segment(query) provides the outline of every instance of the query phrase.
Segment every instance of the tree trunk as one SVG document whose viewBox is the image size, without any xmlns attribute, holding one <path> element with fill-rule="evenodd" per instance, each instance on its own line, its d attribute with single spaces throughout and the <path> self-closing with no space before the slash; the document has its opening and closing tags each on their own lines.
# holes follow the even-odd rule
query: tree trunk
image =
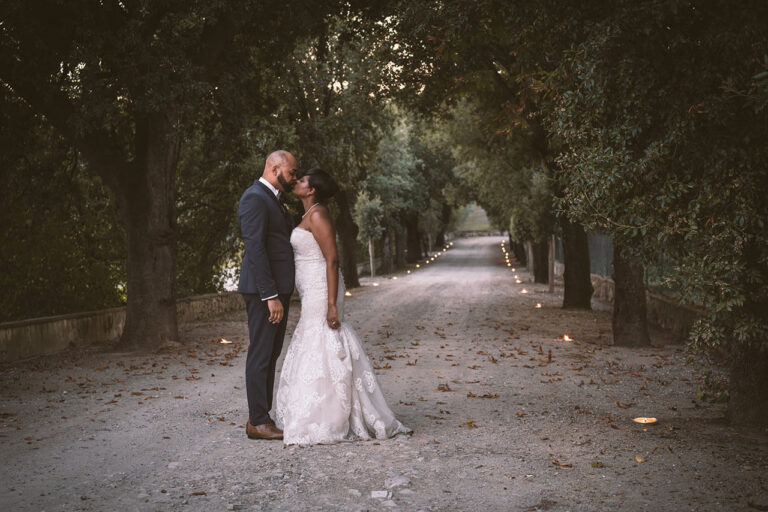
<svg viewBox="0 0 768 512">
<path fill-rule="evenodd" d="M 341 190 L 336 196 L 336 200 L 339 207 L 339 213 L 336 221 L 338 234 L 340 241 L 340 249 L 342 272 L 344 279 L 347 288 L 355 288 L 360 286 L 357 268 L 356 252 L 357 248 L 357 239 L 358 229 L 354 222 L 351 212 L 348 196 L 346 190 Z"/>
<path fill-rule="evenodd" d="M 563 308 L 591 309 L 591 300 L 593 289 L 591 282 L 589 249 L 587 236 L 581 224 L 570 222 L 566 217 L 560 216 L 560 222 L 563 234 L 564 264 L 564 291 Z"/>
<path fill-rule="evenodd" d="M 544 241 L 532 243 L 533 259 L 533 267 L 534 283 L 548 284 L 548 241 L 545 239 Z"/>
<path fill-rule="evenodd" d="M 614 345 L 619 346 L 633 347 L 650 346 L 650 341 L 647 325 L 646 310 L 646 293 L 644 279 L 644 270 L 641 260 L 636 256 L 622 254 L 621 248 L 614 239 L 613 259 L 614 271 L 614 304 L 612 325 Z"/>
<path fill-rule="evenodd" d="M 431 233 L 427 233 L 427 253 L 428 255 L 432 253 L 433 251 L 433 246 L 432 237 Z"/>
<path fill-rule="evenodd" d="M 730 422 L 734 424 L 762 427 L 768 426 L 768 348 L 763 340 L 753 340 L 752 342 L 740 343 L 734 346 L 730 357 L 728 417 Z"/>
<path fill-rule="evenodd" d="M 178 340 L 175 287 L 176 233 L 175 192 L 175 177 L 181 141 L 166 118 L 155 116 L 143 122 L 143 126 L 137 126 L 137 132 L 146 135 L 137 137 L 136 154 L 131 173 L 125 173 L 119 177 L 120 185 L 115 191 L 126 226 L 127 242 L 127 302 L 125 326 L 118 346 L 125 349 L 146 348 L 157 348 L 166 340 Z"/>
<path fill-rule="evenodd" d="M 405 267 L 405 239 L 404 232 L 403 228 L 398 224 L 395 228 L 395 264 L 396 268 L 401 269 Z"/>
<path fill-rule="evenodd" d="M 520 265 L 527 267 L 528 261 L 527 253 L 526 249 L 524 245 L 518 242 L 514 242 L 511 246 L 512 248 L 512 252 L 515 258 Z"/>
<path fill-rule="evenodd" d="M 526 253 L 527 255 L 526 260 L 526 264 L 529 274 L 533 275 L 534 271 L 533 241 L 525 241 L 526 249 Z"/>
<path fill-rule="evenodd" d="M 555 265 L 555 248 L 556 240 L 554 235 L 549 236 L 548 259 L 548 282 L 549 286 L 548 291 L 550 293 L 554 293 L 555 277 L 554 271 Z"/>
<path fill-rule="evenodd" d="M 392 229 L 387 229 L 384 233 L 381 242 L 382 249 L 381 268 L 382 274 L 386 275 L 393 273 L 393 259 L 392 254 L 391 233 Z"/>
<path fill-rule="evenodd" d="M 411 214 L 406 217 L 407 243 L 407 248 L 406 261 L 409 263 L 417 263 L 420 259 L 422 255 L 421 250 L 421 238 L 418 226 L 418 216 L 415 214 Z"/>
<path fill-rule="evenodd" d="M 436 237 L 435 245 L 442 248 L 446 245 L 445 235 L 447 226 L 450 221 L 453 210 L 449 204 L 445 203 L 442 206 L 440 219 L 441 223 L 440 228 Z"/>
<path fill-rule="evenodd" d="M 508 234 L 508 238 L 510 249 L 515 259 L 519 265 L 527 266 L 527 253 L 525 245 L 513 240 L 511 234 Z"/>
<path fill-rule="evenodd" d="M 369 237 L 368 246 L 369 259 L 370 269 L 370 276 L 375 278 L 375 249 L 373 239 Z"/>
</svg>

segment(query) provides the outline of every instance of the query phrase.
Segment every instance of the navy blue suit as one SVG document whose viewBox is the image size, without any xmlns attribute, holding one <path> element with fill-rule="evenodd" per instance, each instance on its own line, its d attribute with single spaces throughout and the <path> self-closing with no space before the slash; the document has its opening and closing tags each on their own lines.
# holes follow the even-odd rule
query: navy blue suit
<svg viewBox="0 0 768 512">
<path fill-rule="evenodd" d="M 271 190 L 258 180 L 241 197 L 238 209 L 238 216 L 244 243 L 244 252 L 238 289 L 246 303 L 250 340 L 246 363 L 246 386 L 250 421 L 252 425 L 270 423 L 269 411 L 272 407 L 276 363 L 282 349 L 288 314 L 290 297 L 294 290 L 295 278 L 295 263 L 290 238 L 293 227 L 293 220 Z M 266 299 L 276 295 L 283 304 L 284 314 L 282 321 L 276 325 L 269 322 L 269 311 Z"/>
</svg>

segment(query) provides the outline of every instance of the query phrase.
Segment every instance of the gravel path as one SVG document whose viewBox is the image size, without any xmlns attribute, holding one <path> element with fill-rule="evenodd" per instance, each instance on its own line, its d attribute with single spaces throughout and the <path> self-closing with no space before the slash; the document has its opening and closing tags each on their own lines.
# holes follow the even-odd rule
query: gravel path
<svg viewBox="0 0 768 512">
<path fill-rule="evenodd" d="M 731 428 L 722 421 L 724 407 L 697 400 L 699 380 L 679 344 L 639 350 L 610 347 L 610 314 L 605 311 L 571 311 L 559 309 L 562 298 L 505 265 L 499 237 L 461 239 L 440 258 L 411 274 L 365 281 L 347 301 L 347 318 L 363 337 L 370 357 L 382 368 L 377 374 L 390 404 L 401 421 L 416 431 L 413 437 L 303 448 L 247 439 L 242 428 L 246 418 L 243 379 L 247 329 L 244 312 L 184 328 L 182 344 L 152 355 L 106 352 L 96 348 L 36 359 L 0 368 L 0 509 L 40 511 L 77 510 L 468 510 L 574 511 L 601 510 L 768 510 L 768 437 L 761 432 Z M 630 421 L 634 416 L 657 416 L 659 424 L 644 429 Z M 288 333 L 296 323 L 300 305 L 293 304 Z"/>
</svg>

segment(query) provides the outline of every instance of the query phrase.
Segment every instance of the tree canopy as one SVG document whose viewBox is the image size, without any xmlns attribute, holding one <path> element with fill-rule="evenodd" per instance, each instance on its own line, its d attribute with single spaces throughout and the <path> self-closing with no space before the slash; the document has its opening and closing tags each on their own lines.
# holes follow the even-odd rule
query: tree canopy
<svg viewBox="0 0 768 512">
<path fill-rule="evenodd" d="M 167 1 L 43 2 L 1 0 L 0 55 L 3 229 L 0 260 L 5 268 L 1 320 L 115 305 L 127 300 L 128 316 L 123 345 L 153 347 L 177 336 L 175 297 L 222 289 L 224 268 L 237 268 L 242 247 L 234 210 L 241 192 L 261 174 L 264 156 L 277 147 L 292 150 L 304 168 L 317 165 L 331 172 L 342 186 L 332 211 L 337 221 L 346 284 L 357 284 L 356 257 L 364 251 L 358 237 L 380 252 L 385 269 L 417 261 L 450 227 L 453 208 L 474 200 L 485 208 L 497 228 L 508 229 L 515 242 L 541 243 L 560 233 L 566 249 L 565 307 L 590 307 L 589 267 L 584 265 L 586 231 L 612 233 L 621 257 L 642 267 L 663 257 L 675 264 L 671 277 L 681 300 L 699 305 L 707 314 L 691 333 L 693 347 L 723 349 L 731 362 L 731 417 L 744 422 L 765 421 L 768 362 L 768 258 L 765 203 L 768 121 L 768 6 L 763 2 L 628 0 L 591 2 L 464 0 L 414 2 L 345 2 Z"/>
</svg>

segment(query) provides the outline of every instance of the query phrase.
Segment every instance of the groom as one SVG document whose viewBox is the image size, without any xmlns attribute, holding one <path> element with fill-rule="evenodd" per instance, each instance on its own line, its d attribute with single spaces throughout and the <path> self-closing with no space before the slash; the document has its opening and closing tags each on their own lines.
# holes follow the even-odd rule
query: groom
<svg viewBox="0 0 768 512">
<path fill-rule="evenodd" d="M 238 216 L 244 243 L 244 251 L 238 291 L 244 298 L 247 312 L 250 341 L 246 361 L 246 385 L 249 415 L 246 425 L 247 436 L 252 439 L 283 439 L 283 432 L 275 426 L 269 415 L 272 404 L 276 362 L 281 352 L 285 333 L 290 297 L 294 289 L 294 262 L 290 236 L 294 226 L 292 219 L 279 199 L 280 195 L 291 191 L 297 180 L 297 161 L 289 152 L 278 150 L 268 156 L 262 177 L 246 190 L 239 201 Z"/>
</svg>

